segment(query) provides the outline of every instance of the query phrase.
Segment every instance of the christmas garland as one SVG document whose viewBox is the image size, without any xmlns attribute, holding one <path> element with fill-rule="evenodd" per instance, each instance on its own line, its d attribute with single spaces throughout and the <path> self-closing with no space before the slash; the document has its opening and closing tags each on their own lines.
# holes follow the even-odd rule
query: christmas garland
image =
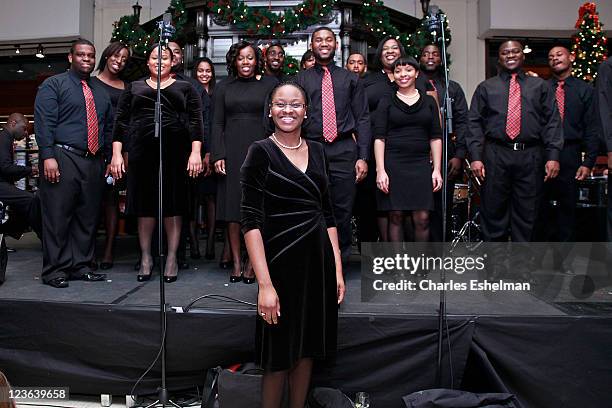
<svg viewBox="0 0 612 408">
<path fill-rule="evenodd" d="M 277 37 L 286 34 L 291 33 L 318 23 L 324 18 L 330 15 L 337 0 L 306 0 L 281 14 L 277 14 L 265 7 L 250 7 L 240 0 L 209 0 L 206 5 L 210 13 L 215 14 L 216 19 L 232 25 L 239 29 L 244 30 L 250 35 Z"/>
<path fill-rule="evenodd" d="M 579 16 L 575 26 L 578 31 L 573 37 L 574 41 L 572 48 L 572 52 L 576 58 L 573 65 L 573 75 L 588 82 L 593 82 L 597 75 L 597 71 L 599 64 L 607 59 L 605 48 L 606 50 L 607 39 L 602 30 L 603 25 L 599 20 L 599 16 L 594 3 L 585 3 L 579 9 Z"/>
<path fill-rule="evenodd" d="M 133 53 L 142 57 L 149 48 L 158 38 L 148 33 L 139 25 L 139 21 L 135 15 L 127 15 L 120 18 L 121 19 L 113 24 L 113 31 L 111 41 L 118 41 L 131 47 Z M 171 0 L 170 5 L 166 12 L 171 13 L 173 23 L 176 29 L 176 32 L 172 39 L 178 38 L 182 33 L 184 27 L 187 22 L 188 18 L 185 7 L 182 0 Z"/>
<path fill-rule="evenodd" d="M 206 4 L 208 11 L 214 15 L 216 20 L 227 24 L 231 24 L 238 29 L 246 31 L 250 36 L 279 37 L 319 23 L 331 14 L 338 0 L 306 0 L 281 14 L 275 13 L 265 7 L 249 7 L 241 0 L 209 0 Z M 361 12 L 361 19 L 365 28 L 373 37 L 378 39 L 387 36 L 393 36 L 404 45 L 408 54 L 418 58 L 423 47 L 432 42 L 436 43 L 441 40 L 428 28 L 428 17 L 424 18 L 420 27 L 414 34 L 401 33 L 390 21 L 390 16 L 382 0 L 364 0 Z M 115 25 L 111 41 L 120 41 L 130 46 L 135 54 L 142 55 L 156 39 L 139 26 L 135 15 L 123 16 Z M 182 0 L 172 0 L 168 11 L 172 13 L 176 31 L 175 37 L 180 37 L 187 20 L 187 14 Z M 440 10 L 437 17 L 444 19 L 446 45 L 450 45 L 451 39 L 447 16 Z M 295 65 L 295 69 L 299 69 L 299 65 L 292 61 L 290 62 Z"/>
</svg>

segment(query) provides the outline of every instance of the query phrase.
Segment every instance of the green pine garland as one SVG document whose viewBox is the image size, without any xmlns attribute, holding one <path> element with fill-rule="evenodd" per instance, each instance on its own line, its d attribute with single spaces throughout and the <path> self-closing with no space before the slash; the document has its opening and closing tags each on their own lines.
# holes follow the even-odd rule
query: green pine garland
<svg viewBox="0 0 612 408">
<path fill-rule="evenodd" d="M 113 24 L 114 27 L 112 35 L 111 41 L 119 41 L 129 46 L 135 55 L 143 56 L 149 48 L 158 39 L 153 34 L 146 32 L 140 25 L 135 15 L 127 15 L 120 18 L 121 19 Z M 172 39 L 175 39 L 181 36 L 184 27 L 187 22 L 188 16 L 182 0 L 171 0 L 170 5 L 166 12 L 171 12 L 176 32 Z"/>
<path fill-rule="evenodd" d="M 250 7 L 240 0 L 209 0 L 206 5 L 210 13 L 215 14 L 217 19 L 233 25 L 240 30 L 244 30 L 250 35 L 271 37 L 277 37 L 303 29 L 318 23 L 332 12 L 337 0 L 306 0 L 281 14 L 275 13 L 265 7 Z"/>
<path fill-rule="evenodd" d="M 306 0 L 281 14 L 275 13 L 265 7 L 249 7 L 241 0 L 209 0 L 206 4 L 209 13 L 213 13 L 218 20 L 228 23 L 252 36 L 271 37 L 279 37 L 299 30 L 303 30 L 319 22 L 330 15 L 338 0 Z M 364 0 L 361 12 L 361 19 L 366 29 L 374 38 L 379 39 L 389 35 L 398 39 L 404 46 L 408 54 L 418 58 L 423 47 L 428 44 L 441 41 L 431 34 L 427 26 L 427 18 L 423 19 L 421 26 L 415 33 L 410 34 L 400 32 L 395 26 L 391 24 L 389 14 L 382 0 Z M 120 41 L 130 46 L 135 54 L 143 55 L 155 39 L 151 34 L 144 31 L 139 25 L 134 16 L 130 15 L 123 17 L 115 24 L 111 41 Z M 182 0 L 172 0 L 168 11 L 173 12 L 173 20 L 177 29 L 175 37 L 180 37 L 187 20 L 187 14 Z M 446 46 L 450 45 L 451 36 L 446 15 L 440 10 L 439 15 L 444 18 L 445 26 Z M 299 70 L 299 63 L 295 66 Z"/>
<path fill-rule="evenodd" d="M 606 46 L 607 40 L 602 29 L 603 25 L 599 20 L 599 16 L 594 3 L 584 3 L 579 10 L 579 16 L 575 26 L 578 31 L 573 37 L 574 41 L 572 48 L 572 52 L 576 58 L 573 65 L 573 75 L 588 82 L 595 81 L 599 64 L 606 59 Z"/>
</svg>

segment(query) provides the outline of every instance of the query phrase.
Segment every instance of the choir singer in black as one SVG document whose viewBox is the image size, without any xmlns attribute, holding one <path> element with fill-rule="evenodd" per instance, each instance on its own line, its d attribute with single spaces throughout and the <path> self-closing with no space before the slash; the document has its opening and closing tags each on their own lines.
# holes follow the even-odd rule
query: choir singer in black
<svg viewBox="0 0 612 408">
<path fill-rule="evenodd" d="M 553 75 L 547 82 L 555 98 L 563 129 L 564 144 L 560 154 L 560 172 L 557 178 L 546 183 L 536 237 L 538 241 L 570 242 L 574 240 L 576 203 L 578 196 L 578 181 L 583 180 L 589 176 L 597 158 L 599 141 L 593 105 L 593 88 L 585 82 L 571 75 L 574 57 L 566 47 L 556 46 L 549 51 L 548 63 Z M 559 203 L 555 209 L 550 202 Z"/>
<path fill-rule="evenodd" d="M 513 242 L 532 242 L 537 213 L 544 182 L 557 177 L 559 170 L 559 157 L 563 144 L 562 130 L 554 93 L 546 82 L 540 78 L 526 76 L 522 70 L 525 57 L 522 46 L 518 41 L 510 40 L 501 44 L 498 52 L 499 74 L 479 84 L 473 96 L 469 114 L 468 146 L 471 157 L 471 167 L 476 176 L 483 180 L 482 197 L 482 230 L 485 241 L 507 241 L 509 234 Z"/>
<path fill-rule="evenodd" d="M 309 121 L 306 127 L 306 138 L 322 143 L 329 163 L 332 205 L 337 225 L 343 264 L 347 264 L 350 256 L 352 231 L 351 226 L 351 218 L 357 183 L 364 179 L 368 171 L 368 161 L 371 142 L 371 134 L 368 104 L 363 85 L 356 74 L 334 65 L 334 57 L 337 44 L 335 35 L 332 30 L 326 27 L 319 27 L 312 34 L 311 46 L 316 62 L 314 68 L 297 73 L 296 82 L 305 89 L 311 101 L 311 105 L 308 116 Z"/>
</svg>

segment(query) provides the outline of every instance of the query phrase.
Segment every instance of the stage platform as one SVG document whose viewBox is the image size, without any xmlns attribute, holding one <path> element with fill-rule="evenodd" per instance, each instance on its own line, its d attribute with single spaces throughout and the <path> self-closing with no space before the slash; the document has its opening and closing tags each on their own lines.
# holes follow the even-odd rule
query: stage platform
<svg viewBox="0 0 612 408">
<path fill-rule="evenodd" d="M 152 281 L 138 283 L 134 269 L 136 242 L 132 236 L 118 239 L 114 268 L 107 272 L 108 280 L 104 282 L 71 281 L 68 289 L 55 289 L 40 282 L 41 253 L 39 242 L 29 233 L 19 241 L 8 239 L 7 244 L 18 251 L 9 254 L 6 282 L 0 288 L 0 367 L 15 385 L 68 386 L 73 394 L 128 394 L 133 384 L 155 357 L 159 346 L 159 274 L 156 269 Z M 521 407 L 609 407 L 612 359 L 610 344 L 612 337 L 612 286 L 599 285 L 588 301 L 576 299 L 571 288 L 573 276 L 542 275 L 540 285 L 527 292 L 447 292 L 447 342 L 444 347 L 444 386 L 484 392 L 510 392 L 516 395 Z M 338 356 L 334 361 L 316 368 L 313 384 L 339 388 L 349 395 L 362 390 L 370 393 L 373 407 L 402 407 L 401 396 L 419 390 L 435 387 L 439 291 L 416 291 L 397 295 L 392 304 L 376 301 L 362 302 L 359 258 L 356 254 L 346 275 L 347 297 L 339 310 Z M 168 383 L 172 389 L 184 389 L 201 385 L 207 368 L 253 360 L 255 307 L 244 303 L 209 298 L 198 301 L 187 314 L 183 309 L 199 296 L 215 294 L 249 303 L 256 303 L 257 285 L 229 284 L 227 271 L 220 269 L 216 261 L 190 260 L 191 269 L 179 272 L 179 281 L 166 285 L 166 302 L 172 308 L 168 316 Z M 137 394 L 152 393 L 158 385 L 159 365 L 138 387 Z"/>
</svg>

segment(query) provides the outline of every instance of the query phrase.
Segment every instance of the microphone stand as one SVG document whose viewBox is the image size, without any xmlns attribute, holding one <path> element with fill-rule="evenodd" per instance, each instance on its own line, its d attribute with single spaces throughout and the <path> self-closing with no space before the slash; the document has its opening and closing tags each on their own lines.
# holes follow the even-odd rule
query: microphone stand
<svg viewBox="0 0 612 408">
<path fill-rule="evenodd" d="M 162 42 L 166 41 L 174 34 L 175 30 L 171 25 L 171 17 L 169 13 L 163 15 L 163 20 L 158 22 L 159 36 L 159 40 L 157 46 L 158 57 L 157 64 L 157 77 L 154 128 L 154 136 L 159 142 L 158 198 L 157 229 L 158 253 L 160 261 L 160 313 L 161 335 L 160 360 L 161 360 L 161 384 L 158 388 L 158 399 L 145 408 L 151 408 L 160 404 L 163 408 L 170 406 L 181 408 L 169 398 L 166 382 L 166 342 L 167 320 L 167 305 L 165 299 L 165 284 L 164 280 L 165 266 L 165 256 L 163 248 L 163 157 L 161 86 Z"/>
<path fill-rule="evenodd" d="M 442 55 L 442 64 L 444 71 L 444 87 L 445 85 L 444 99 L 442 104 L 443 124 L 443 140 L 442 173 L 443 182 L 442 189 L 442 241 L 444 246 L 447 240 L 447 216 L 448 202 L 447 198 L 448 180 L 448 144 L 450 143 L 449 136 L 453 131 L 453 126 L 452 103 L 449 93 L 449 82 L 447 62 L 447 56 L 444 21 L 444 17 L 439 12 L 433 13 L 430 19 L 430 27 L 437 29 L 439 27 L 441 34 L 441 46 L 439 47 Z M 438 325 L 436 383 L 438 387 L 442 388 L 442 352 L 444 328 L 444 324 L 446 320 L 446 292 L 443 285 L 446 281 L 446 270 L 442 267 L 440 278 L 442 285 L 440 293 Z"/>
</svg>

